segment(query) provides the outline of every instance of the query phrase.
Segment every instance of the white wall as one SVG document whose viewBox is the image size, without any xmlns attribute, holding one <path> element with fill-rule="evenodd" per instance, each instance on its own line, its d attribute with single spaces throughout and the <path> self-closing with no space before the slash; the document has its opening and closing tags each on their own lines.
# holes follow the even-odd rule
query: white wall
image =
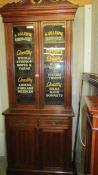
<svg viewBox="0 0 98 175">
<path fill-rule="evenodd" d="M 92 5 L 86 5 L 84 8 L 84 72 L 91 72 L 91 38 L 92 26 L 91 28 L 92 24 Z"/>
<path fill-rule="evenodd" d="M 73 86 L 72 90 L 73 92 L 72 100 L 73 108 L 75 113 L 75 117 L 73 120 L 73 145 L 74 147 L 74 143 L 76 128 L 77 118 L 78 114 L 79 100 L 80 91 L 81 81 L 81 73 L 84 72 L 90 72 L 91 70 L 91 21 L 92 7 L 91 5 L 87 5 L 83 7 L 81 7 L 79 8 L 76 14 L 74 22 L 73 31 L 73 84 L 72 82 Z"/>
<path fill-rule="evenodd" d="M 84 7 L 79 7 L 81 8 L 78 8 L 74 21 L 73 30 L 73 64 L 72 68 L 73 66 L 72 81 L 73 79 L 72 86 L 72 103 L 75 115 L 74 119 L 73 120 L 73 144 L 74 142 L 75 132 L 76 128 L 77 116 L 78 110 L 79 94 L 79 88 L 80 84 L 81 72 L 83 72 L 84 56 Z"/>
<path fill-rule="evenodd" d="M 92 51 L 91 58 L 92 56 L 91 66 L 91 70 L 93 73 L 97 73 L 98 75 L 98 0 L 93 0 L 92 3 L 93 1 L 92 8 Z"/>
</svg>

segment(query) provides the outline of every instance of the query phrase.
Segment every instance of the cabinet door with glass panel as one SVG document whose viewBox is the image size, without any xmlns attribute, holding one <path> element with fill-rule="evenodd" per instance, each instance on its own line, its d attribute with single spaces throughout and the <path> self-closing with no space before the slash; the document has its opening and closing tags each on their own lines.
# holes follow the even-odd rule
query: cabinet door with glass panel
<svg viewBox="0 0 98 175">
<path fill-rule="evenodd" d="M 71 66 L 69 65 L 67 65 L 71 63 L 71 51 L 70 53 L 71 46 L 69 43 L 71 39 L 71 24 L 68 20 L 68 22 L 59 22 L 54 21 L 50 22 L 42 22 L 40 26 L 41 26 L 42 34 L 41 42 L 42 44 L 42 56 L 41 54 L 42 62 L 42 76 L 41 81 L 43 82 L 42 85 L 43 94 L 45 94 L 42 97 L 42 105 L 47 109 L 54 109 L 54 107 L 58 109 L 58 107 L 62 109 L 63 109 L 69 105 L 70 105 L 70 101 L 68 104 L 68 99 L 70 98 L 71 92 Z M 68 32 L 68 36 L 67 34 Z M 68 79 L 67 77 L 68 75 Z"/>
<path fill-rule="evenodd" d="M 37 95 L 39 92 L 38 83 L 38 79 L 35 79 L 35 75 L 38 74 L 38 68 L 37 70 L 38 65 L 37 60 L 37 37 L 35 36 L 38 36 L 37 29 L 37 24 L 35 23 L 31 23 L 33 24 L 17 24 L 12 27 L 12 29 L 10 26 L 9 30 L 12 30 L 10 36 L 6 36 L 9 38 L 10 37 L 12 42 L 13 48 L 12 46 L 13 49 L 11 53 L 9 52 L 11 59 L 9 64 L 8 62 L 9 68 L 8 67 L 9 73 L 8 80 L 10 83 L 9 82 L 10 99 L 10 103 L 11 107 L 24 108 L 25 106 L 29 108 L 36 107 L 37 109 L 38 105 L 38 95 Z M 11 52 L 11 46 L 8 46 L 10 49 Z M 10 67 L 14 68 L 15 69 L 10 69 Z M 11 99 L 11 97 L 13 93 L 13 97 Z M 35 90 L 36 88 L 36 92 Z"/>
</svg>

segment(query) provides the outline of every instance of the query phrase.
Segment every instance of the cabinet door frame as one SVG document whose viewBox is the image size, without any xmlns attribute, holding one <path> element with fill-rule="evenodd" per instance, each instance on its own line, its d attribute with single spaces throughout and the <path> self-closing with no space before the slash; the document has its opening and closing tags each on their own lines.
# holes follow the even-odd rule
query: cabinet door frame
<svg viewBox="0 0 98 175">
<path fill-rule="evenodd" d="M 39 29 L 40 27 L 40 40 L 39 42 L 41 54 L 40 52 L 40 61 L 41 59 L 40 66 L 41 64 L 40 69 L 41 67 L 40 72 L 41 77 L 40 80 L 41 80 L 40 83 L 40 102 L 41 102 L 40 104 L 41 108 L 48 110 L 55 110 L 53 109 L 58 110 L 58 109 L 60 110 L 64 110 L 66 108 L 71 108 L 72 92 L 71 93 L 72 89 L 72 82 L 71 84 L 72 78 L 71 74 L 72 72 L 71 67 L 73 66 L 71 64 L 72 60 L 71 62 L 72 56 L 72 50 L 71 52 L 72 48 L 72 21 L 66 21 L 68 20 L 63 21 L 65 20 L 59 21 L 54 20 L 52 21 L 44 21 L 40 22 Z M 45 101 L 44 97 L 45 99 L 44 82 L 44 71 L 43 64 L 44 66 L 43 53 L 43 31 L 44 25 L 50 25 L 48 24 L 53 25 L 51 24 L 64 25 L 65 27 L 65 49 L 64 66 L 65 67 L 64 74 L 64 85 L 65 83 L 64 90 L 64 105 L 45 105 L 44 101 Z"/>
<path fill-rule="evenodd" d="M 9 24 L 9 23 L 5 25 L 6 42 L 7 44 L 6 43 L 7 57 L 7 70 L 8 82 L 9 82 L 8 84 L 9 98 L 10 96 L 9 101 L 10 108 L 15 109 L 13 108 L 18 109 L 22 109 L 24 110 L 25 108 L 30 109 L 39 108 L 39 85 L 37 75 L 39 75 L 38 60 L 38 48 L 37 50 L 38 44 L 38 35 L 37 37 L 38 30 L 37 23 L 35 22 L 29 23 L 31 22 L 27 23 L 21 22 L 22 23 L 17 23 L 11 24 L 13 23 Z M 24 27 L 26 26 L 33 26 L 34 28 L 34 56 L 35 72 L 35 76 L 34 74 L 35 80 L 35 88 L 34 86 L 35 92 L 35 104 L 18 104 L 16 100 L 16 90 L 15 75 L 15 71 L 14 50 L 13 33 L 13 28 L 16 27 Z"/>
<path fill-rule="evenodd" d="M 72 140 L 71 138 L 72 132 L 71 128 L 52 127 L 50 127 L 52 128 L 44 127 L 40 129 L 41 145 L 41 156 L 42 154 L 41 166 L 42 170 L 47 171 L 49 170 L 54 171 L 63 171 L 61 172 L 67 171 L 71 171 L 71 165 L 72 161 L 71 158 Z"/>
</svg>

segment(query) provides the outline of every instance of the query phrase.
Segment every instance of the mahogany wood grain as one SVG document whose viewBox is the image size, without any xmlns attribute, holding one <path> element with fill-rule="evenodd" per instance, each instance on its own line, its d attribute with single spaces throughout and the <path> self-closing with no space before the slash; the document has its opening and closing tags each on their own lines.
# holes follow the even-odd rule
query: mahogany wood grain
<svg viewBox="0 0 98 175">
<path fill-rule="evenodd" d="M 85 99 L 87 107 L 88 114 L 86 115 L 88 116 L 87 121 L 88 125 L 87 126 L 87 131 L 88 135 L 86 139 L 87 139 L 86 149 L 85 152 L 86 150 L 86 154 L 88 158 L 89 159 L 84 160 L 87 162 L 84 162 L 89 166 L 85 169 L 89 170 L 85 173 L 90 173 L 90 175 L 94 175 L 98 174 L 98 165 L 97 167 L 98 159 L 98 97 L 96 96 L 92 96 L 90 97 L 86 97 Z"/>
<path fill-rule="evenodd" d="M 72 107 L 72 82 L 71 73 L 72 62 L 71 64 L 72 56 L 72 26 L 73 20 L 78 6 L 72 4 L 67 1 L 59 1 L 45 0 L 39 1 L 27 0 L 23 0 L 18 3 L 9 4 L 0 9 L 0 13 L 3 19 L 5 26 L 5 34 L 7 65 L 8 86 L 9 100 L 9 109 L 2 113 L 5 115 L 6 138 L 7 156 L 8 163 L 7 170 L 7 175 L 55 175 L 59 174 L 66 175 L 72 174 L 72 119 L 74 115 Z M 54 24 L 63 25 L 65 28 L 65 46 L 64 69 L 64 105 L 46 105 L 45 102 L 44 72 L 43 47 L 43 29 L 45 24 Z M 19 104 L 17 100 L 16 85 L 15 63 L 14 46 L 13 27 L 17 26 L 21 27 L 26 26 L 33 26 L 34 32 L 34 57 L 35 71 L 34 69 L 35 77 L 35 104 Z"/>
</svg>

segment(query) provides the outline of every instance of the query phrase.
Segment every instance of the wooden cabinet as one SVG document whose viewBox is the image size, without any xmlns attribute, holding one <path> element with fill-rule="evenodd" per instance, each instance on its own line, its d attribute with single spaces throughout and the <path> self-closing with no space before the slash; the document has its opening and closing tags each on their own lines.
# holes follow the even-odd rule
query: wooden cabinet
<svg viewBox="0 0 98 175">
<path fill-rule="evenodd" d="M 55 119 L 45 116 L 44 120 L 43 117 L 39 117 L 39 115 L 32 116 L 25 114 L 22 116 L 19 114 L 15 114 L 11 112 L 11 114 L 5 114 L 8 116 L 5 118 L 6 124 L 7 148 L 8 156 L 8 165 L 9 169 L 8 170 L 9 172 L 14 174 L 16 172 L 16 168 L 18 173 L 22 173 L 20 169 L 27 173 L 29 169 L 31 173 L 36 171 L 38 174 L 38 172 L 42 172 L 46 174 L 49 174 L 49 172 L 57 173 L 58 172 L 70 172 L 71 170 L 71 155 L 72 137 L 71 139 L 72 131 L 72 122 L 70 117 L 70 120 L 67 116 L 65 117 L 60 119 L 55 117 Z"/>
<path fill-rule="evenodd" d="M 8 164 L 7 171 L 8 175 L 18 175 L 45 174 L 49 175 L 61 173 L 62 174 L 72 174 L 71 158 L 72 156 L 72 122 L 73 112 L 71 103 L 72 89 L 71 73 L 72 51 L 72 26 L 77 7 L 67 1 L 45 0 L 24 0 L 17 3 L 9 4 L 0 9 L 0 12 L 2 16 L 5 27 L 5 38 L 6 46 L 7 68 L 8 82 L 9 104 L 9 109 L 4 113 L 6 126 L 6 137 Z"/>
<path fill-rule="evenodd" d="M 86 131 L 87 131 L 86 137 L 86 141 L 85 158 L 85 174 L 95 175 L 98 174 L 98 97 L 96 96 L 92 96 L 90 97 L 91 96 L 85 98 L 85 99 L 87 107 L 87 124 Z"/>
</svg>

